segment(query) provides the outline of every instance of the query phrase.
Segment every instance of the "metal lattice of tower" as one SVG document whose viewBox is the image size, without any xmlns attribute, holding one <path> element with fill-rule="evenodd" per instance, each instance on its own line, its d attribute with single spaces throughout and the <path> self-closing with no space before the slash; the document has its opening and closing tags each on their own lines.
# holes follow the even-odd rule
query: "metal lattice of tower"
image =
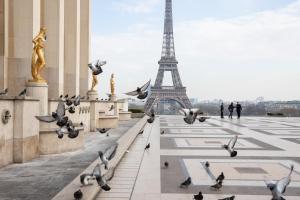
<svg viewBox="0 0 300 200">
<path fill-rule="evenodd" d="M 174 40 L 173 33 L 173 28 L 172 5 L 172 0 L 166 0 L 165 11 L 164 29 L 163 42 L 161 57 L 160 61 L 158 62 L 159 68 L 155 83 L 153 87 L 151 87 L 151 94 L 147 100 L 144 108 L 145 112 L 149 112 L 153 106 L 157 104 L 161 101 L 172 100 L 177 102 L 184 108 L 191 108 L 192 106 L 187 96 L 185 87 L 183 87 L 178 70 L 177 66 L 178 62 L 176 59 L 175 54 Z M 173 86 L 162 86 L 165 71 L 171 71 Z"/>
</svg>

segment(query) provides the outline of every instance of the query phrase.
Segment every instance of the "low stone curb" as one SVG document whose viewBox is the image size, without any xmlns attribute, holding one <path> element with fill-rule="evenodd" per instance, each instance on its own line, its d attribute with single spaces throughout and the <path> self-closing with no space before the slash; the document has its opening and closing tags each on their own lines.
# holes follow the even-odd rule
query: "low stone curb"
<svg viewBox="0 0 300 200">
<path fill-rule="evenodd" d="M 74 200 L 73 194 L 76 191 L 80 188 L 83 194 L 83 200 L 93 200 L 97 195 L 100 191 L 101 189 L 95 181 L 93 185 L 87 186 L 82 187 L 80 181 L 80 175 L 84 173 L 91 173 L 96 165 L 97 164 L 101 162 L 99 158 L 98 158 L 81 173 L 70 183 L 59 192 L 52 200 Z M 118 145 L 119 144 L 116 155 L 115 156 L 109 163 L 109 167 L 116 167 L 121 160 L 123 156 L 127 150 L 131 145 L 135 139 L 139 132 L 145 125 L 147 121 L 147 117 L 144 117 L 139 121 L 122 136 L 117 140 Z M 101 171 L 105 173 L 106 173 L 106 169 L 105 171 L 102 164 L 101 169 Z"/>
</svg>

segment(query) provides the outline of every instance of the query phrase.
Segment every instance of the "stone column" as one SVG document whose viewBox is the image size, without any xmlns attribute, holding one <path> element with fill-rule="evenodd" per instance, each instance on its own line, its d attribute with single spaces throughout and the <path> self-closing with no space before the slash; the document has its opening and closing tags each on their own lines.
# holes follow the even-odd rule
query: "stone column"
<svg viewBox="0 0 300 200">
<path fill-rule="evenodd" d="M 8 16 L 8 66 L 8 83 L 9 93 L 12 95 L 16 95 L 24 88 L 26 83 L 31 77 L 31 69 L 32 47 L 33 49 L 32 39 L 39 33 L 40 25 L 40 0 L 8 0 L 8 7 L 9 11 Z"/>
<path fill-rule="evenodd" d="M 64 52 L 65 56 L 64 67 L 64 92 L 72 96 L 76 94 L 77 95 L 79 94 L 80 80 L 80 75 L 79 77 L 80 69 L 80 0 L 65 0 L 65 22 L 64 27 L 65 35 L 65 41 Z"/>
<path fill-rule="evenodd" d="M 90 61 L 90 49 L 91 29 L 91 0 L 81 0 L 80 9 L 80 18 L 81 22 L 80 27 L 80 95 L 82 96 L 86 95 L 87 91 L 90 89 L 91 85 L 91 73 L 87 65 Z"/>
<path fill-rule="evenodd" d="M 64 91 L 64 4 L 65 0 L 43 0 L 41 6 L 41 26 L 47 28 L 47 38 L 45 50 L 46 67 L 44 71 L 45 73 L 45 78 L 49 86 L 49 98 L 58 98 Z"/>
<path fill-rule="evenodd" d="M 5 39 L 4 29 L 5 23 L 5 11 L 4 0 L 0 0 L 0 90 L 6 87 L 5 82 L 5 76 L 7 76 L 5 72 L 4 65 L 4 59 Z"/>
</svg>

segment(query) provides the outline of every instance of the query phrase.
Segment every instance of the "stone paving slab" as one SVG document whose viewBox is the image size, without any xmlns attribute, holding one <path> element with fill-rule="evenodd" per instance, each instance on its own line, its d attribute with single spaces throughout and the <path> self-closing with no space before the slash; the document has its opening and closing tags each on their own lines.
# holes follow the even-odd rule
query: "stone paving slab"
<svg viewBox="0 0 300 200">
<path fill-rule="evenodd" d="M 108 142 L 115 141 L 140 120 L 138 119 L 131 119 L 133 120 L 119 122 L 119 128 L 109 130 L 110 136 L 106 138 L 106 134 L 94 133 L 90 133 L 86 135 L 85 144 L 85 149 L 74 152 L 47 156 L 42 156 L 29 162 L 21 164 L 13 164 L 0 169 L 0 199 L 3 200 L 9 199 L 20 200 L 28 199 L 29 200 L 45 200 L 53 198 L 56 194 L 70 182 L 88 166 L 99 157 L 98 156 L 97 151 L 105 149 Z"/>
</svg>

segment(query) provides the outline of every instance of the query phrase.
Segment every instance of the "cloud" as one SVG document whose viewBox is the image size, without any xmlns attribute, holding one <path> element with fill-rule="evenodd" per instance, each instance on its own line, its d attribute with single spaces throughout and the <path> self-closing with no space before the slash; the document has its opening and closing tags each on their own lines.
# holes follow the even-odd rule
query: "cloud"
<svg viewBox="0 0 300 200">
<path fill-rule="evenodd" d="M 187 88 L 189 97 L 197 97 L 201 99 L 208 99 L 221 98 L 231 100 L 254 99 L 258 96 L 263 96 L 267 99 L 300 99 L 300 94 L 290 89 L 300 85 L 300 56 L 300 0 L 281 9 L 266 11 L 228 19 L 205 19 L 189 21 L 175 22 L 175 43 L 176 55 L 179 62 L 179 69 L 183 83 Z M 120 93 L 131 89 L 144 82 L 150 77 L 155 78 L 157 72 L 162 42 L 162 31 L 149 24 L 134 25 L 130 31 L 108 35 L 93 35 L 93 56 L 107 59 L 110 64 L 109 69 L 116 72 L 118 77 Z"/>
<path fill-rule="evenodd" d="M 161 0 L 123 0 L 123 1 L 115 3 L 115 8 L 119 10 L 124 12 L 135 13 L 148 13 L 152 11 L 154 7 L 160 3 L 161 3 Z"/>
</svg>

